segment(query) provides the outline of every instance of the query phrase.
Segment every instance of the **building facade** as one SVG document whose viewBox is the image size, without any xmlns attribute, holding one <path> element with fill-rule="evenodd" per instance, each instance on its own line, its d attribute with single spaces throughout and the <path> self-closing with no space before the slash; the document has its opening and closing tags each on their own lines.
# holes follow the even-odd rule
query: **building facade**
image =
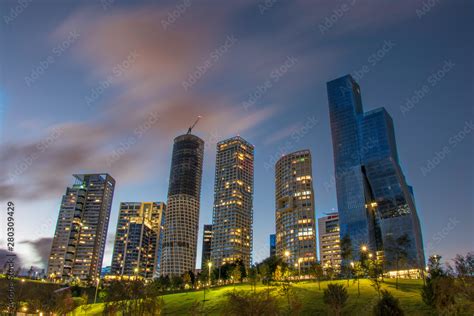
<svg viewBox="0 0 474 316">
<path fill-rule="evenodd" d="M 269 252 L 270 257 L 276 256 L 276 234 L 270 234 L 269 239 L 269 244 L 270 254 Z"/>
<path fill-rule="evenodd" d="M 166 204 L 162 202 L 122 202 L 120 205 L 119 215 L 116 232 L 111 269 L 111 275 L 115 277 L 139 277 L 147 279 L 159 276 L 161 254 L 162 234 L 162 227 L 164 224 Z"/>
<path fill-rule="evenodd" d="M 276 176 L 275 174 L 276 226 L 276 255 L 283 258 L 291 266 L 295 266 L 305 270 L 309 268 L 317 260 L 316 239 L 314 197 L 312 182 L 312 165 L 311 154 L 309 150 L 301 150 L 281 157 L 277 162 L 275 168 Z"/>
<path fill-rule="evenodd" d="M 217 267 L 227 263 L 233 263 L 239 260 L 249 269 L 251 262 L 253 235 L 252 229 L 253 219 L 253 197 L 254 175 L 254 146 L 249 143 L 239 136 L 219 142 L 217 146 L 215 182 L 214 190 L 215 194 L 213 214 L 213 233 L 211 258 L 213 265 Z"/>
<path fill-rule="evenodd" d="M 202 253 L 201 260 L 201 270 L 204 271 L 208 268 L 208 262 L 210 262 L 211 258 L 211 249 L 213 234 L 213 225 L 207 224 L 208 225 L 204 225 L 203 234 Z"/>
<path fill-rule="evenodd" d="M 195 135 L 189 134 L 185 134 L 175 138 L 174 142 L 170 174 L 166 219 L 164 227 L 164 238 L 162 246 L 161 275 L 181 275 L 186 272 L 194 271 L 196 263 L 197 239 L 198 241 L 201 184 L 204 149 L 204 141 Z"/>
<path fill-rule="evenodd" d="M 423 269 L 425 260 L 420 225 L 411 188 L 407 183 L 400 167 L 398 156 L 392 119 L 383 107 L 364 113 L 361 98 L 360 88 L 351 76 L 348 75 L 328 82 L 327 86 L 335 167 L 335 178 L 340 221 L 340 238 L 348 238 L 352 246 L 354 258 L 358 259 L 361 250 L 365 245 L 369 251 L 376 254 L 383 253 L 386 272 L 394 269 L 398 240 L 404 236 L 408 238 L 408 243 L 403 246 L 407 254 L 405 269 Z"/>
<path fill-rule="evenodd" d="M 340 271 L 341 259 L 340 239 L 339 230 L 339 216 L 337 212 L 332 212 L 323 217 L 318 219 L 318 230 L 319 248 L 320 262 L 324 269 L 328 269 L 330 267 L 335 271 Z"/>
<path fill-rule="evenodd" d="M 100 277 L 102 263 L 115 184 L 115 180 L 109 174 L 76 174 L 73 186 L 67 188 L 62 200 L 48 264 L 48 275 L 50 279 L 66 282 L 72 280 L 78 280 L 90 283 Z"/>
</svg>

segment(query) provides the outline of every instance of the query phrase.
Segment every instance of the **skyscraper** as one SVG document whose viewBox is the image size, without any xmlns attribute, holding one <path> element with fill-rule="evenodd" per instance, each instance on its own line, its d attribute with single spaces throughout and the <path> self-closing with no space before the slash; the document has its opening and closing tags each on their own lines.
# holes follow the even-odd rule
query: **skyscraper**
<svg viewBox="0 0 474 316">
<path fill-rule="evenodd" d="M 275 193 L 276 205 L 276 252 L 277 256 L 282 257 L 291 266 L 300 266 L 302 270 L 309 268 L 317 259 L 315 219 L 314 202 L 314 195 L 312 183 L 312 177 L 311 154 L 309 150 L 302 150 L 282 156 L 276 163 L 276 181 Z"/>
<path fill-rule="evenodd" d="M 175 138 L 174 142 L 170 174 L 166 219 L 164 227 L 164 240 L 162 246 L 162 256 L 161 275 L 180 275 L 184 273 L 195 270 L 197 245 L 200 204 L 200 198 L 204 149 L 204 141 L 195 135 L 189 133 Z"/>
<path fill-rule="evenodd" d="M 74 279 L 78 279 L 82 281 L 92 281 L 100 276 L 111 208 L 115 184 L 115 180 L 109 174 L 74 174 L 75 182 L 73 186 L 67 188 L 62 200 L 48 265 L 48 275 L 52 280 L 67 281 Z"/>
<path fill-rule="evenodd" d="M 270 234 L 269 242 L 270 254 L 269 252 L 270 257 L 272 257 L 276 255 L 276 234 Z"/>
<path fill-rule="evenodd" d="M 203 236 L 202 250 L 201 263 L 201 270 L 204 270 L 203 271 L 209 267 L 207 265 L 211 258 L 211 248 L 213 233 L 213 226 L 208 224 L 204 225 Z"/>
<path fill-rule="evenodd" d="M 407 254 L 406 269 L 422 269 L 424 265 L 424 255 L 420 225 L 412 193 L 400 168 L 392 119 L 383 107 L 364 113 L 359 86 L 350 75 L 330 81 L 327 85 L 334 156 L 336 185 L 340 222 L 340 238 L 349 237 L 356 260 L 364 245 L 371 252 L 383 251 L 386 271 L 394 270 L 396 240 L 403 236 L 408 237 L 409 243 L 403 247 Z"/>
<path fill-rule="evenodd" d="M 159 265 L 161 257 L 162 229 L 160 228 L 164 225 L 165 211 L 165 204 L 162 202 L 121 202 L 115 239 L 111 270 L 112 276 L 118 276 L 152 278 L 159 275 Z"/>
<path fill-rule="evenodd" d="M 249 143 L 239 136 L 219 142 L 217 146 L 216 167 L 214 193 L 215 191 L 213 217 L 213 233 L 211 257 L 214 266 L 220 266 L 226 263 L 233 263 L 240 259 L 248 269 L 251 263 L 252 242 L 253 204 L 254 166 L 254 146 Z"/>
<path fill-rule="evenodd" d="M 332 212 L 323 217 L 318 219 L 319 252 L 320 256 L 320 261 L 324 269 L 331 267 L 336 271 L 340 271 L 341 257 L 340 241 L 339 228 L 339 216 L 337 212 Z"/>
</svg>

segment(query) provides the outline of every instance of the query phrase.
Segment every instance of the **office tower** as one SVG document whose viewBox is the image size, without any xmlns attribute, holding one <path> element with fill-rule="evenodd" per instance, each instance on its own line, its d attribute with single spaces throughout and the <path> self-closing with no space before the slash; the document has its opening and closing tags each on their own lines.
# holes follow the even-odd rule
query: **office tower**
<svg viewBox="0 0 474 316">
<path fill-rule="evenodd" d="M 249 143 L 239 136 L 219 142 L 217 146 L 216 167 L 214 193 L 213 228 L 213 233 L 211 259 L 215 267 L 228 263 L 234 263 L 239 260 L 248 268 L 250 267 L 252 247 L 253 200 L 254 170 L 254 146 Z"/>
<path fill-rule="evenodd" d="M 300 267 L 302 271 L 310 267 L 317 259 L 314 199 L 312 180 L 311 154 L 309 150 L 302 150 L 283 156 L 277 161 L 275 169 L 276 186 L 275 191 L 276 197 L 276 252 L 277 256 L 282 257 L 291 266 Z"/>
<path fill-rule="evenodd" d="M 115 184 L 115 180 L 109 174 L 74 174 L 75 182 L 72 187 L 68 187 L 62 200 L 48 265 L 48 275 L 51 279 L 59 281 L 69 281 L 73 279 L 91 282 L 100 276 L 111 208 Z"/>
<path fill-rule="evenodd" d="M 176 137 L 174 141 L 170 174 L 166 219 L 164 227 L 164 241 L 162 245 L 162 262 L 160 274 L 164 275 L 181 275 L 186 272 L 194 271 L 196 262 L 196 257 L 198 233 L 202 171 L 204 148 L 204 141 L 198 137 L 189 133 Z"/>
<path fill-rule="evenodd" d="M 203 271 L 209 267 L 207 265 L 209 261 L 210 263 L 211 257 L 211 248 L 213 233 L 213 226 L 209 224 L 205 225 L 204 224 L 203 236 L 202 251 L 201 266 L 201 270 L 204 270 Z"/>
<path fill-rule="evenodd" d="M 359 86 L 350 75 L 330 81 L 327 85 L 335 167 L 335 174 L 340 223 L 340 237 L 350 240 L 353 249 L 354 259 L 358 259 L 362 248 L 376 254 L 383 253 L 386 271 L 394 270 L 396 253 L 394 251 L 399 237 L 407 235 L 409 242 L 404 248 L 407 253 L 406 269 L 422 269 L 424 265 L 424 255 L 420 225 L 411 188 L 407 183 L 400 168 L 392 119 L 385 109 L 381 108 L 364 113 Z"/>
<path fill-rule="evenodd" d="M 336 271 L 340 271 L 341 257 L 340 241 L 339 228 L 339 216 L 337 212 L 332 212 L 323 217 L 318 219 L 319 252 L 320 256 L 320 262 L 324 269 L 331 267 Z"/>
<path fill-rule="evenodd" d="M 120 207 L 115 239 L 111 270 L 112 276 L 129 277 L 139 277 L 147 279 L 159 276 L 159 265 L 161 257 L 162 230 L 161 228 L 164 224 L 166 205 L 162 202 L 121 202 Z"/>
<path fill-rule="evenodd" d="M 276 234 L 270 234 L 269 243 L 270 241 L 270 257 L 272 257 L 276 255 Z"/>
</svg>

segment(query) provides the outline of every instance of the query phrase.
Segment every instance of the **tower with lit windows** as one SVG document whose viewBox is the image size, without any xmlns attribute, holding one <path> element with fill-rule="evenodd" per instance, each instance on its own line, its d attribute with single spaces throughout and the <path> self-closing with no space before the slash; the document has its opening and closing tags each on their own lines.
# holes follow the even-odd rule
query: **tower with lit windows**
<svg viewBox="0 0 474 316">
<path fill-rule="evenodd" d="M 159 265 L 161 257 L 162 229 L 160 228 L 164 225 L 165 211 L 165 204 L 162 202 L 121 202 L 115 240 L 111 268 L 111 275 L 122 277 L 141 277 L 146 279 L 150 279 L 159 275 Z"/>
<path fill-rule="evenodd" d="M 197 244 L 199 227 L 200 198 L 204 148 L 204 141 L 195 135 L 190 134 L 191 128 L 188 133 L 175 138 L 174 142 L 170 174 L 166 218 L 164 228 L 164 238 L 162 246 L 162 254 L 160 275 L 181 275 L 186 272 L 194 271 L 196 263 Z"/>
<path fill-rule="evenodd" d="M 67 188 L 62 200 L 48 264 L 48 275 L 50 279 L 65 282 L 72 280 L 78 280 L 86 282 L 91 282 L 97 279 L 100 275 L 108 228 L 110 214 L 115 185 L 115 181 L 109 174 L 74 174 L 75 181 L 74 185 Z"/>
<path fill-rule="evenodd" d="M 276 213 L 276 255 L 283 258 L 290 266 L 294 266 L 304 270 L 308 269 L 317 259 L 315 219 L 314 196 L 312 180 L 311 154 L 309 150 L 303 150 L 285 155 L 278 160 L 275 167 L 275 191 Z"/>
<path fill-rule="evenodd" d="M 251 262 L 252 245 L 253 203 L 254 165 L 254 147 L 240 136 L 236 136 L 218 143 L 217 147 L 214 198 L 213 223 L 212 227 L 213 231 L 211 259 L 214 266 L 218 267 L 226 263 L 234 263 L 239 260 L 249 269 Z"/>
</svg>

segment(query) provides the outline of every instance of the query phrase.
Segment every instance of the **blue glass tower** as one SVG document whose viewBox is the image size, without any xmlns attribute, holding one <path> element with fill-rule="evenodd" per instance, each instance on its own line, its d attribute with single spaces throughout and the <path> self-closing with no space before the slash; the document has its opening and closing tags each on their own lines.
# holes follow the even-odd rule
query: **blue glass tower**
<svg viewBox="0 0 474 316">
<path fill-rule="evenodd" d="M 372 252 L 383 251 L 386 271 L 394 270 L 395 257 L 399 257 L 401 251 L 406 259 L 404 264 L 407 269 L 422 269 L 424 265 L 424 255 L 420 225 L 414 201 L 412 188 L 408 185 L 400 168 L 392 119 L 383 107 L 364 113 L 363 111 L 359 86 L 350 75 L 330 81 L 327 85 L 335 167 L 336 186 L 340 221 L 340 231 L 341 239 L 350 236 L 354 259 L 358 259 L 361 247 L 365 246 Z M 409 240 L 401 249 L 393 244 L 397 239 L 405 235 Z"/>
</svg>

